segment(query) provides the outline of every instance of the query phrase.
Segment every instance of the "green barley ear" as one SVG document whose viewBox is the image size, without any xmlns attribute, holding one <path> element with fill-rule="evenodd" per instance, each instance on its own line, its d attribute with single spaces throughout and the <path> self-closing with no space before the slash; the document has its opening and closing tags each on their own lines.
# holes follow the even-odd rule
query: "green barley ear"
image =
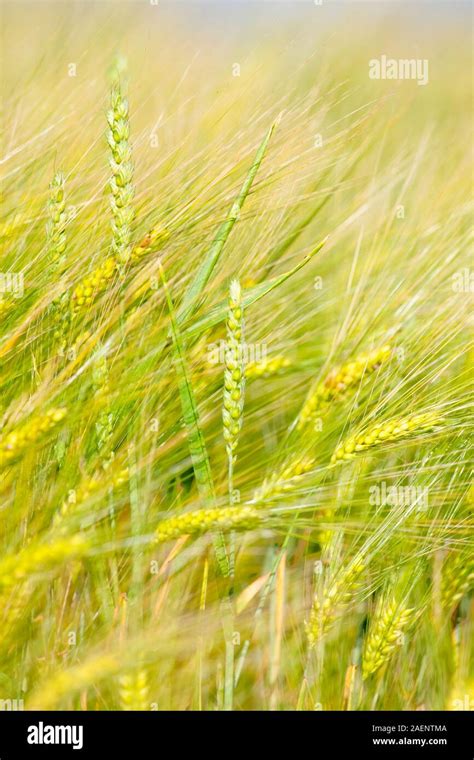
<svg viewBox="0 0 474 760">
<path fill-rule="evenodd" d="M 0 469 L 7 466 L 23 456 L 30 448 L 32 444 L 39 445 L 48 435 L 64 418 L 67 412 L 66 408 L 54 408 L 41 415 L 36 416 L 26 423 L 18 426 L 8 433 L 4 434 L 0 434 Z"/>
<path fill-rule="evenodd" d="M 312 606 L 309 620 L 306 624 L 306 632 L 310 648 L 314 647 L 335 622 L 343 610 L 352 600 L 355 593 L 359 588 L 362 582 L 361 576 L 366 567 L 365 563 L 356 559 L 343 567 L 334 575 L 323 581 L 315 595 Z"/>
<path fill-rule="evenodd" d="M 149 690 L 147 674 L 145 670 L 141 669 L 119 676 L 119 694 L 121 709 L 125 711 L 145 711 L 149 709 Z"/>
<path fill-rule="evenodd" d="M 0 294 L 0 318 L 3 318 L 5 314 L 7 314 L 11 309 L 13 305 L 13 299 L 6 294 Z"/>
<path fill-rule="evenodd" d="M 50 195 L 47 206 L 48 219 L 46 227 L 49 265 L 52 272 L 62 268 L 65 262 L 66 240 L 66 235 L 65 230 L 67 219 L 67 215 L 65 211 L 65 177 L 61 172 L 57 172 L 54 177 L 50 185 Z"/>
<path fill-rule="evenodd" d="M 133 173 L 132 154 L 129 139 L 129 108 L 128 101 L 123 93 L 120 79 L 118 75 L 112 85 L 110 107 L 107 116 L 108 127 L 107 140 L 111 153 L 109 162 L 112 174 L 109 184 L 111 195 L 110 203 L 112 212 L 112 230 L 113 234 L 112 253 L 116 259 L 118 268 L 122 269 L 129 261 L 131 250 L 131 228 L 134 217 L 132 202 L 134 194 L 133 187 Z"/>
<path fill-rule="evenodd" d="M 61 172 L 57 172 L 50 185 L 50 195 L 47 206 L 48 219 L 46 227 L 49 268 L 51 275 L 64 270 L 66 262 L 66 247 L 67 243 L 66 232 L 67 215 L 65 211 L 65 177 Z M 51 311 L 53 322 L 53 337 L 59 344 L 60 353 L 65 352 L 70 323 L 69 302 L 70 294 L 66 291 L 51 303 Z"/>
<path fill-rule="evenodd" d="M 158 224 L 146 233 L 139 243 L 134 246 L 131 253 L 131 263 L 135 265 L 141 262 L 143 258 L 152 252 L 158 250 L 169 238 L 171 233 L 168 227 L 163 224 Z"/>
<path fill-rule="evenodd" d="M 185 535 L 199 535 L 215 531 L 250 530 L 258 526 L 262 519 L 262 514 L 252 507 L 230 507 L 226 508 L 205 509 L 192 511 L 176 517 L 166 518 L 159 523 L 155 533 L 155 543 L 161 543 L 178 538 Z"/>
<path fill-rule="evenodd" d="M 62 526 L 63 520 L 76 510 L 89 498 L 102 489 L 112 488 L 118 489 L 128 482 L 130 474 L 128 467 L 124 467 L 123 463 L 114 458 L 113 466 L 100 470 L 91 477 L 84 478 L 77 488 L 70 491 L 54 518 L 54 522 L 55 526 Z"/>
<path fill-rule="evenodd" d="M 93 382 L 94 396 L 99 405 L 99 413 L 95 424 L 96 444 L 98 453 L 100 454 L 102 467 L 107 470 L 113 460 L 114 456 L 111 446 L 114 418 L 110 409 L 109 396 L 109 376 L 107 359 L 105 353 L 101 352 L 96 357 L 93 364 Z"/>
<path fill-rule="evenodd" d="M 433 429 L 443 420 L 438 412 L 427 412 L 394 419 L 389 421 L 375 424 L 369 427 L 364 431 L 349 438 L 337 447 L 331 458 L 331 464 L 346 460 L 352 459 L 361 453 L 384 444 L 413 437 Z"/>
<path fill-rule="evenodd" d="M 282 355 L 276 355 L 276 356 L 258 361 L 249 362 L 246 366 L 245 371 L 245 375 L 246 379 L 266 378 L 280 373 L 291 365 L 291 362 L 289 358 Z"/>
<path fill-rule="evenodd" d="M 71 297 L 70 306 L 71 316 L 83 311 L 92 304 L 99 294 L 105 291 L 109 284 L 113 281 L 116 276 L 117 270 L 117 260 L 112 256 L 108 256 L 105 260 L 96 267 L 92 272 L 82 279 L 74 289 Z"/>
<path fill-rule="evenodd" d="M 238 280 L 233 280 L 230 286 L 227 325 L 227 340 L 225 352 L 224 387 L 223 414 L 224 436 L 230 469 L 236 461 L 236 451 L 243 418 L 244 394 L 245 384 L 243 348 L 243 310 L 240 284 Z"/>
<path fill-rule="evenodd" d="M 299 484 L 306 474 L 314 468 L 315 462 L 314 457 L 306 456 L 296 456 L 292 460 L 285 462 L 279 470 L 264 481 L 261 487 L 254 492 L 253 501 L 257 504 L 282 496 L 292 491 Z"/>
<path fill-rule="evenodd" d="M 448 555 L 443 565 L 441 587 L 441 604 L 445 610 L 452 610 L 459 602 L 462 598 L 474 585 L 474 559 L 471 554 L 463 552 L 453 555 Z"/>
<path fill-rule="evenodd" d="M 297 425 L 297 429 L 301 430 L 308 424 L 314 421 L 318 412 L 330 404 L 339 400 L 351 390 L 355 389 L 363 380 L 367 376 L 375 372 L 383 363 L 389 359 L 392 353 L 392 348 L 388 344 L 377 349 L 360 355 L 343 365 L 331 371 L 324 380 L 311 390 L 302 408 Z"/>
<path fill-rule="evenodd" d="M 403 633 L 416 617 L 414 608 L 409 608 L 405 599 L 398 599 L 395 593 L 383 594 L 378 603 L 367 634 L 362 657 L 362 672 L 364 680 L 375 673 L 389 661 L 396 649 L 403 641 Z"/>
<path fill-rule="evenodd" d="M 79 535 L 66 538 L 60 538 L 50 542 L 38 542 L 32 543 L 17 553 L 4 557 L 0 562 L 0 589 L 9 588 L 29 580 L 34 573 L 44 573 L 59 569 L 66 563 L 84 556 L 90 547 L 86 539 Z"/>
</svg>

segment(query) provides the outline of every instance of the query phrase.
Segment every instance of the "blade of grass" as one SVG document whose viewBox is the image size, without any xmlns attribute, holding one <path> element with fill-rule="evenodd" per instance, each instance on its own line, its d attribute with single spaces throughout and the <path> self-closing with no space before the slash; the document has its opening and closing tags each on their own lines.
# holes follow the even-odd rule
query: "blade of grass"
<svg viewBox="0 0 474 760">
<path fill-rule="evenodd" d="M 243 308 L 246 309 L 268 294 L 283 283 L 307 264 L 321 249 L 328 239 L 327 235 L 317 246 L 292 268 L 276 278 L 260 283 L 246 291 L 243 297 L 242 302 Z M 182 332 L 185 336 L 199 334 L 223 321 L 226 317 L 228 305 L 226 300 L 217 305 L 212 309 L 203 317 L 182 328 Z"/>
<path fill-rule="evenodd" d="M 168 287 L 164 270 L 160 260 L 159 270 L 169 311 L 173 346 L 174 363 L 178 379 L 178 386 L 183 416 L 187 432 L 189 449 L 193 468 L 198 490 L 205 504 L 212 504 L 215 500 L 215 491 L 209 459 L 199 420 L 199 414 L 196 401 L 191 383 L 185 357 L 184 347 L 171 294 Z M 214 543 L 217 562 L 222 574 L 227 577 L 229 570 L 229 564 L 223 534 L 217 534 Z"/>
<path fill-rule="evenodd" d="M 224 222 L 220 225 L 210 248 L 195 276 L 190 287 L 187 292 L 180 307 L 177 317 L 178 323 L 183 323 L 193 312 L 198 304 L 201 295 L 218 261 L 224 246 L 239 216 L 244 203 L 249 193 L 258 170 L 261 164 L 271 137 L 278 123 L 278 118 L 271 126 L 258 149 L 253 162 L 239 193 L 231 207 Z"/>
</svg>

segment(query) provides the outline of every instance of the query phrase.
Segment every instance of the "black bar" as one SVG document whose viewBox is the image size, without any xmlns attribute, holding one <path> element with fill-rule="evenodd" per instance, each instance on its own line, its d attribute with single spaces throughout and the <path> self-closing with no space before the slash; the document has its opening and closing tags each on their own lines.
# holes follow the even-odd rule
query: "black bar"
<svg viewBox="0 0 474 760">
<path fill-rule="evenodd" d="M 45 712 L 0 712 L 0 760 L 15 760 L 22 757 L 95 757 L 100 750 L 107 752 L 101 757 L 134 758 L 160 757 L 175 752 L 179 758 L 188 752 L 224 757 L 228 751 L 234 755 L 238 749 L 251 757 L 261 750 L 267 760 L 269 752 L 276 751 L 280 757 L 285 748 L 304 758 L 339 757 L 351 753 L 374 757 L 452 758 L 456 760 L 470 760 L 474 757 L 473 728 L 473 714 L 469 712 L 389 712 L 236 712 L 228 713 L 206 712 Z"/>
</svg>

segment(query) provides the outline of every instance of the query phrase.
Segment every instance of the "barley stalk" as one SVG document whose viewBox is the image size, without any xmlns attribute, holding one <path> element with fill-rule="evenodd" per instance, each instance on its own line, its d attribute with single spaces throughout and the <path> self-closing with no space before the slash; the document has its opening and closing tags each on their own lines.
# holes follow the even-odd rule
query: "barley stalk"
<svg viewBox="0 0 474 760">
<path fill-rule="evenodd" d="M 13 303 L 13 299 L 9 295 L 1 293 L 0 296 L 0 318 L 2 318 L 12 309 Z"/>
</svg>

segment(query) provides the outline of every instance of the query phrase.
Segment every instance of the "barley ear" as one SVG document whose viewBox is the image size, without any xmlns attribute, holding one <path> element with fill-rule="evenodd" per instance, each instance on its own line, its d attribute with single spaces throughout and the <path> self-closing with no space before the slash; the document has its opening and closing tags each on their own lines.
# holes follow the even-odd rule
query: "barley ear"
<svg viewBox="0 0 474 760">
<path fill-rule="evenodd" d="M 307 425 L 315 421 L 317 413 L 331 404 L 340 400 L 350 391 L 356 389 L 364 379 L 374 373 L 385 362 L 389 359 L 392 353 L 391 345 L 385 345 L 380 348 L 359 355 L 348 362 L 330 372 L 322 382 L 318 383 L 316 387 L 310 391 L 300 413 L 296 429 L 301 430 Z"/>
<path fill-rule="evenodd" d="M 111 448 L 111 442 L 113 433 L 114 419 L 113 414 L 110 409 L 109 394 L 109 374 L 107 360 L 106 356 L 104 352 L 100 352 L 95 358 L 93 365 L 93 380 L 94 396 L 99 406 L 99 412 L 95 424 L 96 446 L 101 458 L 101 464 L 104 469 L 108 468 L 113 460 L 114 454 Z"/>
<path fill-rule="evenodd" d="M 148 677 L 145 670 L 139 669 L 123 675 L 119 676 L 119 694 L 121 709 L 127 711 L 145 711 L 149 709 L 149 694 Z"/>
<path fill-rule="evenodd" d="M 451 610 L 459 603 L 462 598 L 474 585 L 474 557 L 466 552 L 462 552 L 454 555 L 448 555 L 443 565 L 442 571 L 441 592 L 441 604 L 445 610 Z"/>
<path fill-rule="evenodd" d="M 384 444 L 414 437 L 433 429 L 443 420 L 438 412 L 426 412 L 393 419 L 388 421 L 374 424 L 362 432 L 350 437 L 337 447 L 331 458 L 331 464 L 355 458 L 358 454 L 378 447 Z"/>
<path fill-rule="evenodd" d="M 263 502 L 289 494 L 300 484 L 306 474 L 312 470 L 315 464 L 315 457 L 298 455 L 288 461 L 283 463 L 282 467 L 263 482 L 262 486 L 255 491 L 253 499 L 257 506 Z"/>
<path fill-rule="evenodd" d="M 306 632 L 310 648 L 315 647 L 318 642 L 334 624 L 344 608 L 349 605 L 362 582 L 361 576 L 366 567 L 364 563 L 356 559 L 340 569 L 334 576 L 328 578 L 316 592 L 311 609 L 309 620 L 306 624 Z"/>
<path fill-rule="evenodd" d="M 395 594 L 388 597 L 383 595 L 378 604 L 366 637 L 362 658 L 362 672 L 364 680 L 374 674 L 384 665 L 388 662 L 395 652 L 398 646 L 402 645 L 404 640 L 404 632 L 413 621 L 415 617 L 415 609 L 408 606 L 405 600 L 398 600 Z"/>
<path fill-rule="evenodd" d="M 109 184 L 110 192 L 110 203 L 112 214 L 112 254 L 121 270 L 129 262 L 131 251 L 131 228 L 134 217 L 132 202 L 134 194 L 133 185 L 133 172 L 132 155 L 129 137 L 130 130 L 129 119 L 129 105 L 125 95 L 118 75 L 111 89 L 110 108 L 107 115 L 108 128 L 107 133 L 107 140 L 111 153 L 109 161 L 112 174 Z"/>
<path fill-rule="evenodd" d="M 244 393 L 245 385 L 243 353 L 243 312 L 241 290 L 239 280 L 233 280 L 230 286 L 227 327 L 227 340 L 225 354 L 223 416 L 224 436 L 227 454 L 230 468 L 235 462 L 239 436 L 243 419 Z"/>
<path fill-rule="evenodd" d="M 66 236 L 65 229 L 67 220 L 67 216 L 65 210 L 65 180 L 64 176 L 61 172 L 57 172 L 54 177 L 50 185 L 50 195 L 47 206 L 48 221 L 46 227 L 47 236 L 48 258 L 50 270 L 54 272 L 63 267 L 66 259 L 65 255 L 66 247 Z"/>
<path fill-rule="evenodd" d="M 48 435 L 64 418 L 67 412 L 66 408 L 55 408 L 35 417 L 23 424 L 18 426 L 4 435 L 0 434 L 0 469 L 7 466 L 23 456 L 28 449 L 33 444 L 40 444 Z"/>
<path fill-rule="evenodd" d="M 155 543 L 161 543 L 187 535 L 199 535 L 215 531 L 244 530 L 250 530 L 258 526 L 262 519 L 262 514 L 252 507 L 229 507 L 221 508 L 196 510 L 176 517 L 166 518 L 159 523 L 155 533 Z"/>
<path fill-rule="evenodd" d="M 283 371 L 291 366 L 291 361 L 289 358 L 279 354 L 273 357 L 264 359 L 257 361 L 253 361 L 248 363 L 245 368 L 245 374 L 246 380 L 253 379 L 270 377 L 279 374 Z"/>
</svg>

